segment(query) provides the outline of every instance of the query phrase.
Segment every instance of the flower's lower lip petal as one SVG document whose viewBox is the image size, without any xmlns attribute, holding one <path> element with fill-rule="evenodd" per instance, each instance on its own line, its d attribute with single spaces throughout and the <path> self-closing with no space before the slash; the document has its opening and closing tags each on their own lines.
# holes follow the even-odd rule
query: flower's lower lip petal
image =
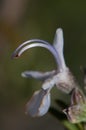
<svg viewBox="0 0 86 130">
<path fill-rule="evenodd" d="M 50 105 L 50 93 L 47 93 L 49 92 L 42 89 L 40 90 L 35 92 L 32 97 L 30 101 L 27 103 L 26 108 L 26 114 L 28 114 L 33 117 L 39 116 L 43 116 L 48 110 Z"/>
<path fill-rule="evenodd" d="M 53 71 L 48 72 L 44 72 L 32 71 L 26 71 L 21 74 L 23 77 L 30 78 L 34 78 L 40 80 L 46 80 L 46 79 L 51 77 L 57 72 L 53 70 Z"/>
</svg>

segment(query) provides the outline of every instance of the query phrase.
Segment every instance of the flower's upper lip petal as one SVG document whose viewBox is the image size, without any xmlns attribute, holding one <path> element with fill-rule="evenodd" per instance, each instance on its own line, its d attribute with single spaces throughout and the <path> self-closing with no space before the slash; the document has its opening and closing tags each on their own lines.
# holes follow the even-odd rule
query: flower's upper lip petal
<svg viewBox="0 0 86 130">
<path fill-rule="evenodd" d="M 53 44 L 56 50 L 57 51 L 61 61 L 61 65 L 60 65 L 62 68 L 63 69 L 67 68 L 66 67 L 66 66 L 63 54 L 63 49 L 64 43 L 63 34 L 63 30 L 60 28 L 59 27 L 56 31 L 56 32 Z"/>
<path fill-rule="evenodd" d="M 31 78 L 29 77 L 34 78 L 39 80 L 43 80 L 43 81 L 51 77 L 55 74 L 56 74 L 56 70 L 55 72 L 54 70 L 49 72 L 45 72 L 31 71 L 26 71 L 22 73 L 22 76 L 24 77 Z"/>
<path fill-rule="evenodd" d="M 63 30 L 60 28 L 59 27 L 56 31 L 56 32 L 53 44 L 54 44 L 54 46 L 58 52 L 59 51 L 61 54 L 63 51 L 64 40 L 63 37 Z"/>
<path fill-rule="evenodd" d="M 13 58 L 19 57 L 23 52 L 30 48 L 37 47 L 43 47 L 49 50 L 53 55 L 56 61 L 57 66 L 60 71 L 61 65 L 61 60 L 58 53 L 54 47 L 52 45 L 45 41 L 37 39 L 31 39 L 33 40 L 29 40 L 23 43 L 16 49 L 12 55 Z"/>
</svg>

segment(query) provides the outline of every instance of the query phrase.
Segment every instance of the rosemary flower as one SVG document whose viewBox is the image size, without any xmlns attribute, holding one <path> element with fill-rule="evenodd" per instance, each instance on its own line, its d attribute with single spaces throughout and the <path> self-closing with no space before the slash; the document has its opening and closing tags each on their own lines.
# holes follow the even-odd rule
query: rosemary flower
<svg viewBox="0 0 86 130">
<path fill-rule="evenodd" d="M 56 31 L 55 37 L 54 40 L 53 45 L 52 45 L 46 41 L 38 39 L 35 39 L 29 40 L 21 44 L 14 52 L 12 56 L 13 58 L 17 58 L 21 56 L 22 53 L 28 49 L 35 47 L 42 47 L 47 49 L 51 52 L 54 57 L 56 62 L 57 68 L 51 71 L 47 72 L 30 71 L 26 71 L 22 73 L 22 76 L 25 77 L 31 77 L 40 80 L 44 81 L 43 82 L 41 89 L 35 92 L 32 97 L 27 104 L 27 108 L 26 113 L 34 117 L 37 116 L 41 116 L 45 114 L 48 110 L 50 106 L 50 90 L 55 86 L 62 91 L 68 94 L 69 93 L 73 90 L 72 89 L 76 87 L 77 85 L 74 78 L 69 69 L 66 65 L 64 58 L 63 51 L 64 40 L 63 39 L 63 32 L 61 28 L 58 28 Z"/>
</svg>

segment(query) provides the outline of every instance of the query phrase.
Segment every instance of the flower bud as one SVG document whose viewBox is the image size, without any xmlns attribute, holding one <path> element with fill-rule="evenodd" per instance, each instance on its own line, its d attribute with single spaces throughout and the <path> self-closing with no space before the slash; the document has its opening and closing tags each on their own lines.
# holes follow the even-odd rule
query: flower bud
<svg viewBox="0 0 86 130">
<path fill-rule="evenodd" d="M 72 93 L 71 100 L 71 105 L 84 104 L 85 102 L 85 97 L 81 90 L 77 88 L 75 88 Z"/>
<path fill-rule="evenodd" d="M 63 111 L 66 115 L 69 121 L 72 123 L 86 122 L 86 104 L 81 104 L 83 105 L 78 104 L 80 105 L 74 105 L 68 108 L 63 110 Z"/>
</svg>

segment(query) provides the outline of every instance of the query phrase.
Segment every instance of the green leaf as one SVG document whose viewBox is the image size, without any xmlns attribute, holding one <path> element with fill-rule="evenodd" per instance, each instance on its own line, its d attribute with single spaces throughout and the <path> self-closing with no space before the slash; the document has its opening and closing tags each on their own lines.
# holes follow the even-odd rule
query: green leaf
<svg viewBox="0 0 86 130">
<path fill-rule="evenodd" d="M 69 130 L 80 130 L 77 126 L 76 124 L 73 124 L 68 121 L 64 120 L 66 121 L 63 121 L 64 126 Z"/>
</svg>

